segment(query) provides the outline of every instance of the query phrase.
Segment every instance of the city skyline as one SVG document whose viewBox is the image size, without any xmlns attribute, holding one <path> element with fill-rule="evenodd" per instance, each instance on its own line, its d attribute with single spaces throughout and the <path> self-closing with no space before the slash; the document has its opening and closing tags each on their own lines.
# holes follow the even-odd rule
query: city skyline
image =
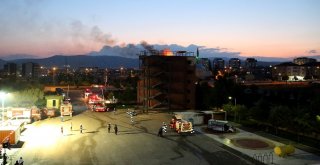
<svg viewBox="0 0 320 165">
<path fill-rule="evenodd" d="M 68 55 L 85 54 L 95 51 L 100 51 L 105 45 L 112 46 L 125 46 L 129 44 L 138 44 L 142 41 L 147 41 L 150 45 L 159 44 L 163 45 L 176 44 L 186 47 L 193 44 L 200 46 L 207 50 L 212 49 L 219 53 L 224 52 L 241 56 L 282 57 L 282 58 L 319 55 L 320 47 L 320 18 L 320 2 L 315 0 L 285 0 L 281 1 L 271 0 L 266 1 L 242 0 L 214 1 L 205 0 L 200 2 L 191 0 L 161 1 L 147 1 L 143 0 L 133 1 L 122 0 L 118 1 L 74 1 L 26 0 L 17 1 L 3 0 L 0 4 L 0 32 L 2 36 L 0 40 L 0 57 L 17 54 L 28 54 L 40 57 L 46 57 L 58 54 Z"/>
</svg>

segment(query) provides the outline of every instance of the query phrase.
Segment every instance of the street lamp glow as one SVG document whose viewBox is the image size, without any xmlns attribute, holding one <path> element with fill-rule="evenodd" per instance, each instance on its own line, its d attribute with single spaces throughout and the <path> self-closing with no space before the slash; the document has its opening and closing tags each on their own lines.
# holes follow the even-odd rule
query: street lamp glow
<svg viewBox="0 0 320 165">
<path fill-rule="evenodd" d="M 234 100 L 234 104 L 236 107 L 236 102 L 237 102 L 235 97 Z M 228 98 L 231 102 L 233 98 L 230 96 Z"/>
</svg>

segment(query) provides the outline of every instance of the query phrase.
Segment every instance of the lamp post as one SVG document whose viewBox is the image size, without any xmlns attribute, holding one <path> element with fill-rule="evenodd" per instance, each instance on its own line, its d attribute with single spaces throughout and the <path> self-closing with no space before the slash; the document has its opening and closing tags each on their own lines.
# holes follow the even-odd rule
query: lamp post
<svg viewBox="0 0 320 165">
<path fill-rule="evenodd" d="M 235 97 L 234 100 L 234 104 L 236 107 L 236 102 L 237 102 Z M 228 97 L 230 101 L 232 101 L 232 97 L 230 96 Z"/>
<path fill-rule="evenodd" d="M 237 113 L 235 109 L 234 114 L 234 120 L 235 122 L 236 118 Z M 234 105 L 236 108 L 236 98 L 234 98 Z M 232 101 L 232 97 L 230 96 L 228 97 L 230 101 Z"/>
<path fill-rule="evenodd" d="M 2 117 L 2 121 L 4 121 L 4 101 L 6 94 L 7 93 L 1 92 L 0 91 L 0 96 L 2 104 L 2 111 L 1 115 Z"/>
<path fill-rule="evenodd" d="M 53 76 L 52 74 L 53 78 L 52 76 L 53 81 L 53 85 L 55 85 L 55 73 L 56 67 L 54 67 L 52 68 L 52 72 Z"/>
</svg>

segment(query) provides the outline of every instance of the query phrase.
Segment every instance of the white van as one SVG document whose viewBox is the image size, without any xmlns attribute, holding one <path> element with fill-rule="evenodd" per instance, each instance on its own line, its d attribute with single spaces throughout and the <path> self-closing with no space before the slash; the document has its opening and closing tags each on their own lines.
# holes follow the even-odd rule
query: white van
<svg viewBox="0 0 320 165">
<path fill-rule="evenodd" d="M 211 119 L 209 120 L 208 121 L 208 128 L 214 130 L 212 131 L 227 132 L 235 132 L 235 131 L 234 127 L 228 124 L 228 121 L 221 120 L 217 120 Z"/>
<path fill-rule="evenodd" d="M 19 125 L 19 123 L 30 124 L 32 121 L 30 117 L 26 116 L 13 116 L 15 117 L 11 117 L 9 120 L 10 123 L 14 125 L 14 124 Z"/>
</svg>

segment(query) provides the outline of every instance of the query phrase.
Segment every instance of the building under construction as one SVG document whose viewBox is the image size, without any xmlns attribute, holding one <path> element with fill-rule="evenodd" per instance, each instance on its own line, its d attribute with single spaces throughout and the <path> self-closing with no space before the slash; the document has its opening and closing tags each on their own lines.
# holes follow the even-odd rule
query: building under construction
<svg viewBox="0 0 320 165">
<path fill-rule="evenodd" d="M 195 109 L 195 98 L 196 84 L 198 80 L 195 73 L 196 71 L 196 64 L 197 58 L 193 52 L 179 51 L 173 52 L 168 49 L 164 49 L 163 51 L 144 51 L 140 53 L 139 58 L 140 67 L 141 71 L 140 78 L 139 83 L 138 81 L 137 101 L 143 108 L 146 111 L 153 109 L 166 109 L 170 110 L 189 109 Z"/>
</svg>

